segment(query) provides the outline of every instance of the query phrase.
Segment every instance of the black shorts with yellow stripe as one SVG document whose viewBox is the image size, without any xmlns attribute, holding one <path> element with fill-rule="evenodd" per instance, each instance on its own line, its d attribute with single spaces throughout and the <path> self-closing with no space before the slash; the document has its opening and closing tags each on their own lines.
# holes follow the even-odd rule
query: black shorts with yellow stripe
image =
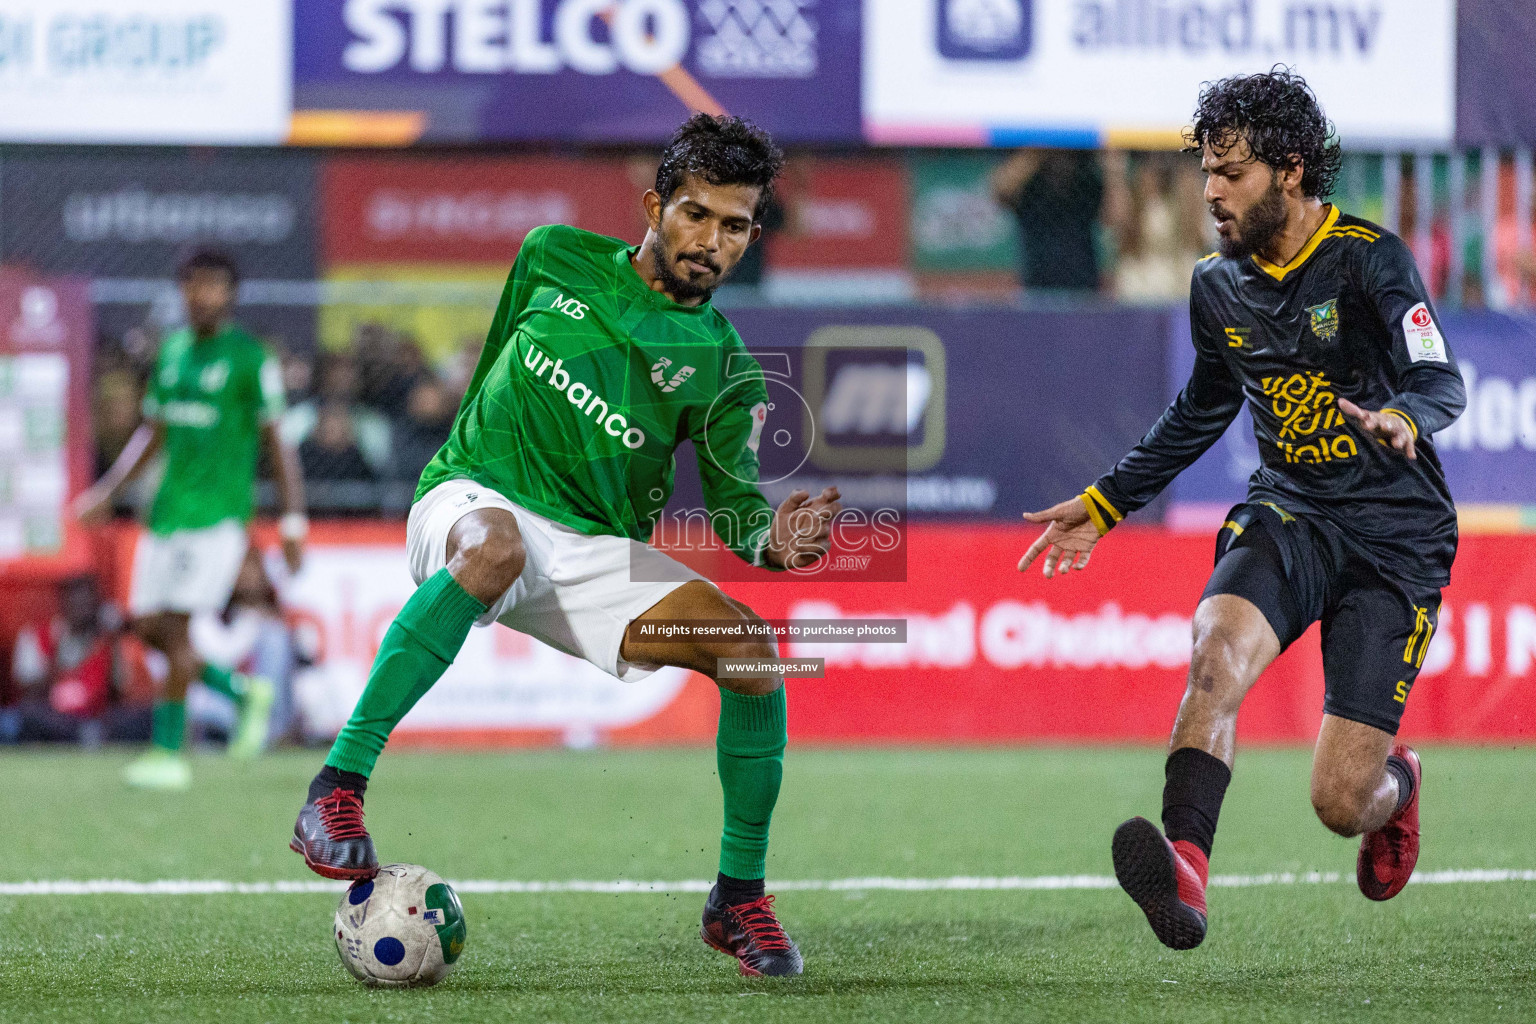
<svg viewBox="0 0 1536 1024">
<path fill-rule="evenodd" d="M 1411 689 L 1422 666 L 1438 620 L 1441 592 L 1390 579 L 1354 550 L 1337 528 L 1319 518 L 1293 514 L 1268 502 L 1235 505 L 1217 537 L 1215 567 L 1202 597 L 1228 593 L 1249 600 L 1266 616 L 1284 650 L 1314 622 L 1320 621 L 1325 680 L 1324 712 L 1396 734 Z"/>
</svg>

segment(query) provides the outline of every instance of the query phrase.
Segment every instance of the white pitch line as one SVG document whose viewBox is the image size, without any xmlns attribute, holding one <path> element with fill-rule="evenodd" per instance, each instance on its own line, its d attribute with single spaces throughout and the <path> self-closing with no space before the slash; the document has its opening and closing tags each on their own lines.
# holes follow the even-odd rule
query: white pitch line
<svg viewBox="0 0 1536 1024">
<path fill-rule="evenodd" d="M 0 882 L 0 896 L 58 896 L 106 894 L 156 896 L 250 894 L 254 895 L 336 893 L 345 889 L 345 883 L 317 880 L 256 882 L 237 882 L 218 880 L 160 880 L 145 882 L 115 879 Z M 1053 876 L 960 876 L 945 878 L 868 877 L 822 880 L 789 880 L 772 882 L 769 887 L 776 891 L 989 891 L 1107 889 L 1117 886 L 1114 877 L 1097 875 L 1061 875 Z M 706 880 L 660 881 L 535 881 L 467 880 L 450 883 L 461 893 L 488 894 L 502 893 L 521 894 L 569 893 L 612 894 L 706 893 L 713 883 Z M 1212 876 L 1210 887 L 1221 888 L 1332 884 L 1354 881 L 1352 875 L 1336 872 L 1285 873 Z M 1456 869 L 1415 873 L 1412 884 L 1446 884 L 1536 882 L 1536 870 L 1498 869 Z"/>
</svg>

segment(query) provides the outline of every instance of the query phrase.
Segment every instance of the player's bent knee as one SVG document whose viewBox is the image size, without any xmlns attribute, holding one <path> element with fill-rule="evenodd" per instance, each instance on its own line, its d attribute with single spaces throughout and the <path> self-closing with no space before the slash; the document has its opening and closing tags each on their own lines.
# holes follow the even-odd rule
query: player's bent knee
<svg viewBox="0 0 1536 1024">
<path fill-rule="evenodd" d="M 700 669 L 714 678 L 718 685 L 744 695 L 757 696 L 771 693 L 781 685 L 781 678 L 777 676 L 747 677 L 722 677 L 717 670 L 720 659 L 763 661 L 778 659 L 778 644 L 769 638 L 722 642 L 702 646 L 698 653 L 701 660 L 707 664 L 707 668 Z M 767 624 L 754 615 L 747 615 L 746 621 L 765 628 Z"/>
<path fill-rule="evenodd" d="M 1235 710 L 1241 703 L 1251 682 L 1243 668 L 1245 659 L 1239 645 L 1230 634 L 1219 630 L 1197 631 L 1193 648 L 1187 686 L 1191 697 Z"/>
<path fill-rule="evenodd" d="M 1356 787 L 1340 782 L 1313 780 L 1311 799 L 1316 814 L 1325 827 L 1342 836 L 1349 837 L 1360 834 L 1368 806 L 1370 794 Z"/>
<path fill-rule="evenodd" d="M 143 642 L 158 650 L 162 650 L 166 645 L 165 637 L 167 617 L 162 613 L 153 613 L 135 617 L 130 624 L 131 631 Z"/>
<path fill-rule="evenodd" d="M 526 549 L 514 526 L 508 524 L 506 528 L 492 527 L 467 531 L 462 537 L 458 537 L 448 564 L 449 571 L 463 589 L 487 605 L 494 603 L 514 585 L 526 565 Z"/>
</svg>

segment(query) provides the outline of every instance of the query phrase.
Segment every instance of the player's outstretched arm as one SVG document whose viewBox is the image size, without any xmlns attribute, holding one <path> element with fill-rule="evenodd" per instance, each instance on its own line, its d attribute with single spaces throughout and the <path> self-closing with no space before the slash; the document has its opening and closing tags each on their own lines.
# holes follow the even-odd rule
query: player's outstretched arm
<svg viewBox="0 0 1536 1024">
<path fill-rule="evenodd" d="M 1389 410 L 1375 411 L 1365 410 L 1346 399 L 1340 398 L 1338 402 L 1339 409 L 1369 435 L 1373 436 L 1378 442 L 1401 452 L 1410 460 L 1416 460 L 1415 441 L 1415 429 L 1405 415 Z"/>
<path fill-rule="evenodd" d="M 1044 552 L 1043 574 L 1047 578 L 1066 573 L 1071 569 L 1083 569 L 1087 567 L 1093 549 L 1101 535 L 1082 498 L 1078 497 L 1060 503 L 1045 510 L 1024 514 L 1022 518 L 1032 523 L 1047 524 L 1047 528 L 1033 543 L 1018 563 L 1018 571 L 1024 571 Z"/>
<path fill-rule="evenodd" d="M 796 490 L 789 494 L 775 512 L 764 550 L 766 559 L 776 566 L 803 570 L 826 554 L 829 548 L 832 525 L 842 508 L 838 488 L 825 487 L 819 496 L 812 498 L 806 490 Z"/>
<path fill-rule="evenodd" d="M 109 519 L 113 504 L 122 490 L 143 468 L 160 449 L 164 439 L 164 425 L 154 421 L 147 421 L 137 428 L 114 463 L 97 483 L 77 496 L 71 509 L 80 521 L 89 525 L 98 525 Z"/>
</svg>

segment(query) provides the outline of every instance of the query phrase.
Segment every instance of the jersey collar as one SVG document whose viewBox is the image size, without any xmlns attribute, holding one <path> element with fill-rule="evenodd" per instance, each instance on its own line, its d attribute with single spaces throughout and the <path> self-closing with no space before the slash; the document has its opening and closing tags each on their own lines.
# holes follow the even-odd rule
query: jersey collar
<svg viewBox="0 0 1536 1024">
<path fill-rule="evenodd" d="M 1340 211 L 1336 205 L 1330 204 L 1329 211 L 1321 225 L 1317 228 L 1300 251 L 1286 264 L 1276 265 L 1255 254 L 1251 257 L 1255 265 L 1278 282 L 1284 280 L 1286 276 L 1303 265 L 1316 249 L 1340 216 Z"/>
</svg>

